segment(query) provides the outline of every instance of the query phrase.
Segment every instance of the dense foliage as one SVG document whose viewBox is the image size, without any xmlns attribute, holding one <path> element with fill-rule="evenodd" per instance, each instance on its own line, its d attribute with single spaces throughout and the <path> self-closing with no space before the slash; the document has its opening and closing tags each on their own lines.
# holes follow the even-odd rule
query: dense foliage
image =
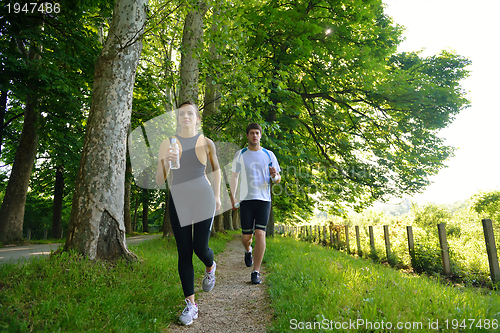
<svg viewBox="0 0 500 333">
<path fill-rule="evenodd" d="M 378 262 L 386 262 L 399 268 L 412 270 L 418 273 L 425 273 L 432 276 L 442 276 L 443 270 L 440 244 L 437 230 L 437 224 L 444 223 L 446 227 L 446 234 L 450 256 L 452 277 L 453 281 L 470 285 L 492 286 L 483 228 L 481 220 L 487 216 L 477 212 L 478 202 L 483 202 L 485 206 L 490 207 L 493 214 L 498 214 L 498 210 L 494 210 L 487 203 L 496 202 L 492 199 L 498 191 L 482 191 L 463 202 L 445 205 L 430 203 L 422 205 L 413 204 L 408 212 L 394 215 L 388 210 L 368 210 L 361 213 L 349 212 L 346 218 L 330 216 L 318 216 L 313 219 L 312 225 L 346 225 L 350 226 L 349 234 L 351 251 L 361 256 L 368 257 Z M 411 260 L 408 248 L 408 237 L 406 226 L 412 226 L 415 250 L 415 261 Z M 387 258 L 383 225 L 389 226 L 390 234 L 390 244 L 392 257 Z M 373 225 L 375 245 L 375 253 L 371 252 L 368 228 Z M 497 248 L 500 237 L 500 228 L 497 220 L 493 220 L 494 231 Z M 358 252 L 354 226 L 360 226 L 361 253 Z M 341 227 L 340 243 L 339 248 L 345 249 L 345 235 Z M 307 238 L 317 240 L 315 232 Z M 398 211 L 397 205 L 393 210 Z"/>
<path fill-rule="evenodd" d="M 467 75 L 467 59 L 449 51 L 425 58 L 417 52 L 397 53 L 403 28 L 386 15 L 381 1 L 343 1 L 321 0 L 289 2 L 270 0 L 238 2 L 221 1 L 206 3 L 204 46 L 195 52 L 200 64 L 200 108 L 205 112 L 203 129 L 209 137 L 241 146 L 245 144 L 244 127 L 250 122 L 259 122 L 264 126 L 263 146 L 275 151 L 282 168 L 283 182 L 273 189 L 277 219 L 287 223 L 310 218 L 316 206 L 339 216 L 349 207 L 360 211 L 375 201 L 420 192 L 428 183 L 428 177 L 437 173 L 453 152 L 438 135 L 468 103 L 459 82 Z M 2 182 L 0 191 L 4 190 L 22 129 L 22 114 L 29 81 L 37 84 L 40 143 L 29 195 L 47 200 L 54 196 L 55 170 L 63 170 L 65 179 L 64 206 L 69 205 L 84 134 L 93 78 L 93 65 L 109 27 L 112 3 L 96 1 L 62 2 L 60 14 L 13 15 L 3 6 L 0 19 L 2 23 L 0 43 L 3 75 L 0 89 L 8 95 L 2 129 Z M 151 1 L 141 60 L 136 77 L 131 130 L 178 105 L 179 73 L 183 20 L 191 7 L 180 1 Z M 161 194 L 145 193 L 134 185 L 132 189 L 131 212 L 160 209 L 164 200 Z M 38 63 L 27 66 L 18 45 L 40 42 L 44 50 Z M 210 88 L 218 89 L 215 101 L 203 97 Z M 161 214 L 153 214 L 154 223 L 162 224 Z M 43 20 L 43 30 L 35 30 L 37 20 Z M 138 198 L 140 192 L 153 199 L 149 201 Z"/>
</svg>

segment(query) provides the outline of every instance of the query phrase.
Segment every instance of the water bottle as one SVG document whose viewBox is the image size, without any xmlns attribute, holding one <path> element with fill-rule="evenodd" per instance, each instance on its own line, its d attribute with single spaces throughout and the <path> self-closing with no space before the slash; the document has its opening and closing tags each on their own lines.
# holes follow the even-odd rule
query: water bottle
<svg viewBox="0 0 500 333">
<path fill-rule="evenodd" d="M 170 150 L 172 151 L 170 152 L 176 152 L 177 154 L 177 159 L 175 160 L 171 160 L 170 163 L 170 169 L 178 169 L 180 168 L 179 151 L 179 147 L 176 138 L 172 138 Z"/>
<path fill-rule="evenodd" d="M 234 204 L 234 206 L 237 210 L 240 206 L 240 202 L 239 204 L 238 202 Z"/>
</svg>

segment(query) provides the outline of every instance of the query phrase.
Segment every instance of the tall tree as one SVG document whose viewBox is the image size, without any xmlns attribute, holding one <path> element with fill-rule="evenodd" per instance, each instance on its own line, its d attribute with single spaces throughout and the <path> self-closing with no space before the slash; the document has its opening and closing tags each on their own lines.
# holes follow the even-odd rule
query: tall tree
<svg viewBox="0 0 500 333">
<path fill-rule="evenodd" d="M 250 2 L 241 5 L 241 27 L 231 34 L 225 55 L 234 57 L 220 63 L 224 77 L 219 81 L 224 99 L 217 126 L 233 137 L 251 120 L 264 124 L 263 145 L 275 151 L 283 169 L 283 182 L 274 188 L 276 213 L 282 221 L 310 217 L 316 205 L 337 215 L 347 207 L 362 209 L 374 201 L 416 193 L 429 184 L 428 177 L 435 174 L 443 167 L 443 163 L 454 151 L 439 138 L 438 132 L 452 121 L 455 115 L 469 105 L 459 81 L 467 76 L 468 60 L 448 51 L 426 58 L 417 53 L 396 54 L 403 29 L 385 15 L 382 2 L 378 0 L 361 1 L 341 0 L 287 1 L 271 0 L 258 3 Z M 239 40 L 236 34 L 241 34 L 245 37 Z"/>
<path fill-rule="evenodd" d="M 124 222 L 126 234 L 131 234 L 133 230 L 132 228 L 131 213 L 131 191 L 133 174 L 128 152 L 127 153 L 126 165 L 125 180 L 125 185 L 124 208 Z"/>
<path fill-rule="evenodd" d="M 203 29 L 204 17 L 207 11 L 207 4 L 202 0 L 195 0 L 185 18 L 181 49 L 180 80 L 180 90 L 179 94 L 180 104 L 187 99 L 198 104 L 199 68 L 199 63 L 203 48 L 203 37 L 204 31 Z"/>
<path fill-rule="evenodd" d="M 56 174 L 54 192 L 53 216 L 52 219 L 52 228 L 51 230 L 52 238 L 56 239 L 61 238 L 62 234 L 62 215 L 64 195 L 64 182 L 63 167 L 61 164 L 56 170 Z"/>
<path fill-rule="evenodd" d="M 35 75 L 27 83 L 27 91 L 22 134 L 16 154 L 0 212 L 0 241 L 5 241 L 18 240 L 22 239 L 22 232 L 24 217 L 24 211 L 29 182 L 36 155 L 38 143 L 37 125 L 36 124 L 38 116 L 38 95 L 36 91 L 37 82 L 37 76 Z M 30 67 L 33 71 L 37 72 L 42 52 L 41 36 L 42 18 L 36 17 L 28 23 L 34 27 L 30 30 L 33 31 L 34 37 L 29 40 L 27 44 L 19 37 L 14 37 L 20 53 L 25 58 L 25 67 Z"/>
<path fill-rule="evenodd" d="M 125 228 L 123 220 L 125 172 L 126 167 L 127 131 L 130 123 L 135 75 L 142 47 L 141 39 L 146 21 L 146 10 L 147 0 L 116 0 L 114 8 L 113 17 L 108 36 L 96 64 L 91 107 L 80 167 L 78 173 L 67 237 L 64 250 L 75 249 L 92 259 L 100 258 L 111 259 L 122 257 L 132 260 L 136 257 L 128 250 L 125 240 Z"/>
<path fill-rule="evenodd" d="M 2 171 L 9 173 L 15 183 L 21 173 L 26 180 L 32 175 L 28 194 L 33 193 L 45 199 L 54 194 L 63 195 L 63 191 L 54 191 L 56 171 L 63 164 L 67 186 L 72 186 L 77 167 L 73 162 L 79 154 L 81 145 L 81 130 L 89 92 L 89 83 L 92 79 L 95 58 L 97 54 L 92 30 L 95 10 L 86 4 L 77 4 L 73 2 L 63 2 L 56 10 L 41 12 L 43 4 L 33 12 L 22 15 L 7 12 L 5 7 L 0 8 L 0 56 L 3 67 L 0 82 L 0 91 L 7 91 L 8 96 L 5 117 L 0 129 L 3 149 L 1 159 L 7 166 Z M 14 166 L 14 161 L 31 150 L 19 146 L 22 133 L 22 127 L 29 128 L 34 116 L 37 142 L 35 153 L 39 162 L 31 172 L 26 170 L 34 164 L 27 161 L 22 167 Z M 14 186 L 18 191 L 15 201 L 20 204 L 9 205 L 9 195 L 3 204 L 10 206 L 10 215 L 18 216 L 18 221 L 24 220 L 24 209 L 22 191 L 29 184 Z M 30 47 L 33 43 L 39 45 L 42 51 L 36 61 L 27 61 Z M 30 107 L 26 109 L 26 99 L 34 97 L 38 101 L 33 114 Z M 23 230 L 21 223 L 9 226 Z M 61 209 L 54 209 L 53 213 L 61 215 Z M 54 216 L 54 220 L 60 221 L 60 216 Z M 32 116 L 25 118 L 26 113 L 32 113 Z M 59 205 L 61 201 L 55 200 L 55 204 Z M 31 212 L 37 207 L 30 207 Z M 50 228 L 50 224 L 43 227 Z"/>
</svg>

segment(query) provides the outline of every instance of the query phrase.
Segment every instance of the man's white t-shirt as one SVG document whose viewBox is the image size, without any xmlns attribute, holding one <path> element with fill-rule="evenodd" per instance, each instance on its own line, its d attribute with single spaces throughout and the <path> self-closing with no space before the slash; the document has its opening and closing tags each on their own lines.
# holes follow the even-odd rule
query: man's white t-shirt
<svg viewBox="0 0 500 333">
<path fill-rule="evenodd" d="M 272 151 L 262 148 L 256 152 L 249 149 L 244 149 L 237 151 L 233 160 L 232 171 L 240 174 L 241 181 L 240 184 L 240 201 L 251 200 L 271 201 L 270 184 L 271 183 L 269 167 L 273 166 L 279 174 L 281 170 L 275 155 Z"/>
</svg>

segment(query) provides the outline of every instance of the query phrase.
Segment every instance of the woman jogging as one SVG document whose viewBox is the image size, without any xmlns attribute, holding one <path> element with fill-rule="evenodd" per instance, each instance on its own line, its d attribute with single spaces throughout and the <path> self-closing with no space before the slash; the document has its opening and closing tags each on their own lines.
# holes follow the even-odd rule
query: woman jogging
<svg viewBox="0 0 500 333">
<path fill-rule="evenodd" d="M 169 207 L 169 214 L 178 252 L 178 269 L 185 298 L 186 306 L 179 319 L 183 325 L 190 325 L 198 316 L 198 307 L 195 302 L 194 287 L 194 272 L 192 258 L 193 251 L 206 267 L 203 283 L 203 290 L 207 292 L 212 290 L 215 284 L 215 276 L 216 264 L 213 260 L 214 255 L 208 244 L 215 211 L 221 207 L 220 192 L 221 175 L 214 142 L 197 132 L 197 126 L 201 121 L 199 111 L 195 105 L 190 102 L 183 102 L 177 112 L 177 133 L 172 139 L 176 139 L 179 149 L 175 152 L 175 145 L 166 140 L 160 145 L 156 181 L 159 185 L 163 184 L 167 178 L 168 172 L 172 171 L 172 180 L 169 185 L 170 192 Z M 207 162 L 211 163 L 214 176 L 214 185 L 213 190 L 206 176 L 205 169 Z M 179 159 L 181 166 L 177 169 L 170 168 L 170 162 Z"/>
</svg>

